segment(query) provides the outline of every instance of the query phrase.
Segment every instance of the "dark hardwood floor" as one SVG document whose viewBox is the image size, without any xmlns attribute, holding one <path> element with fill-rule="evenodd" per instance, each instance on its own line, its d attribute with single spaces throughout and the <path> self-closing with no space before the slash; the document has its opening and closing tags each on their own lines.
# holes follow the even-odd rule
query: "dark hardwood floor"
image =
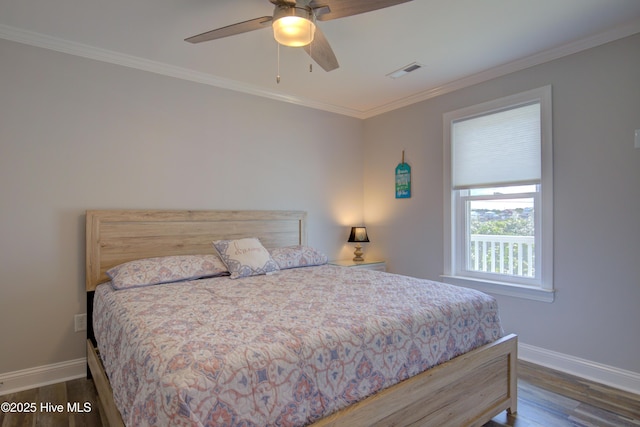
<svg viewBox="0 0 640 427">
<path fill-rule="evenodd" d="M 518 385 L 518 413 L 514 416 L 510 416 L 505 412 L 495 417 L 483 427 L 501 427 L 505 426 L 516 427 L 561 427 L 565 426 L 594 427 L 607 427 L 640 426 L 640 418 L 633 419 L 547 390 L 520 379 Z"/>
<path fill-rule="evenodd" d="M 101 421 L 95 388 L 92 381 L 82 378 L 6 395 L 0 396 L 0 405 L 3 405 L 0 414 L 0 427 L 98 427 L 107 426 Z"/>
<path fill-rule="evenodd" d="M 505 412 L 498 415 L 483 427 L 562 427 L 566 426 L 589 427 L 640 427 L 640 396 L 593 383 L 521 361 L 519 365 L 518 396 L 518 413 L 512 417 Z M 0 404 L 5 403 L 0 414 L 0 427 L 67 427 L 99 427 L 106 426 L 101 418 L 93 382 L 83 378 L 7 395 L 0 396 Z M 14 412 L 5 410 L 7 403 L 13 407 Z"/>
</svg>

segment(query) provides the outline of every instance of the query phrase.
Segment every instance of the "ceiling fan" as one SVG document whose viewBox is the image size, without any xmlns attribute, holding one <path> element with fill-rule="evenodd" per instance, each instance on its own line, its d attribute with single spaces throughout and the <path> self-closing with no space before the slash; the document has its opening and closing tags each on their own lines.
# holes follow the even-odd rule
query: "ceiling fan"
<svg viewBox="0 0 640 427">
<path fill-rule="evenodd" d="M 274 37 L 279 44 L 295 47 L 303 47 L 309 56 L 326 71 L 331 71 L 339 67 L 336 57 L 329 43 L 323 33 L 316 25 L 316 21 L 326 21 L 355 15 L 404 3 L 412 0 L 269 0 L 275 7 L 273 16 L 265 16 L 219 28 L 185 39 L 186 42 L 199 43 L 235 35 L 272 26 L 274 33 Z"/>
</svg>

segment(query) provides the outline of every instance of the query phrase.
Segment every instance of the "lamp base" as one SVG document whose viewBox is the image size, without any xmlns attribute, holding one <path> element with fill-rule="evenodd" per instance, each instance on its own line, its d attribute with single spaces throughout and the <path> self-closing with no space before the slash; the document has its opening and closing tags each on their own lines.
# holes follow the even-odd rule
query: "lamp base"
<svg viewBox="0 0 640 427">
<path fill-rule="evenodd" d="M 355 257 L 354 256 L 353 261 L 357 262 L 361 262 L 365 260 L 364 259 L 362 256 L 363 255 L 362 248 L 360 244 L 356 244 L 354 253 Z"/>
</svg>

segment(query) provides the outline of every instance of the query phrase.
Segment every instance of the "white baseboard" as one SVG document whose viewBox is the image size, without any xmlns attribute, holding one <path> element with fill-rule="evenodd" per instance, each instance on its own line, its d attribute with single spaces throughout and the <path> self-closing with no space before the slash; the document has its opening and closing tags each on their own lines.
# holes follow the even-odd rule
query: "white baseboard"
<svg viewBox="0 0 640 427">
<path fill-rule="evenodd" d="M 522 360 L 536 364 L 605 385 L 640 395 L 640 373 L 625 370 L 580 358 L 530 345 L 523 343 L 519 343 L 518 348 L 518 358 Z"/>
<path fill-rule="evenodd" d="M 11 372 L 0 375 L 0 396 L 21 391 L 66 381 L 79 378 L 86 377 L 87 371 L 87 362 L 86 357 L 74 360 L 48 365 Z"/>
</svg>

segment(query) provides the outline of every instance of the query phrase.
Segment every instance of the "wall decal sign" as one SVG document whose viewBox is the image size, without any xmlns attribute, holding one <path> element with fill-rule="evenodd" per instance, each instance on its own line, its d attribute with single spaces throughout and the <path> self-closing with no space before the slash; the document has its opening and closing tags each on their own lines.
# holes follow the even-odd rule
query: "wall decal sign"
<svg viewBox="0 0 640 427">
<path fill-rule="evenodd" d="M 404 160 L 404 149 L 402 152 L 402 162 L 398 164 L 395 170 L 396 198 L 411 198 L 411 168 Z"/>
</svg>

